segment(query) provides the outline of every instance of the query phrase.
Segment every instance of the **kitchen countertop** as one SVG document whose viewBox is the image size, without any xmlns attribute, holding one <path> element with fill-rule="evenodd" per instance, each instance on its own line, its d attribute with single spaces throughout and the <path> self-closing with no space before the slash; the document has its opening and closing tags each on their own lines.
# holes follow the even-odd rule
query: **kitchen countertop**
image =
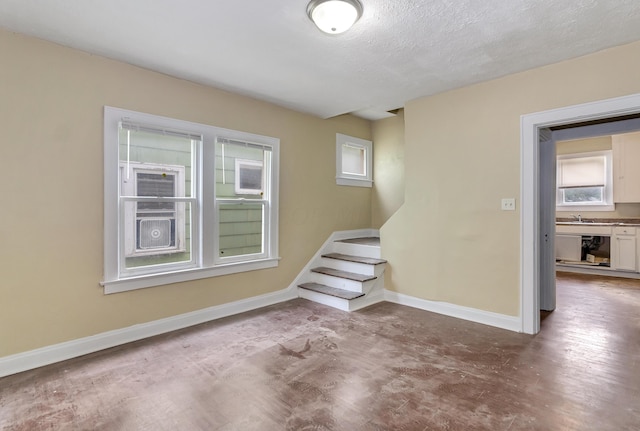
<svg viewBox="0 0 640 431">
<path fill-rule="evenodd" d="M 563 218 L 556 218 L 556 224 L 563 225 L 575 225 L 610 226 L 633 226 L 640 227 L 640 219 L 585 219 L 582 221 L 577 221 L 573 219 Z"/>
</svg>

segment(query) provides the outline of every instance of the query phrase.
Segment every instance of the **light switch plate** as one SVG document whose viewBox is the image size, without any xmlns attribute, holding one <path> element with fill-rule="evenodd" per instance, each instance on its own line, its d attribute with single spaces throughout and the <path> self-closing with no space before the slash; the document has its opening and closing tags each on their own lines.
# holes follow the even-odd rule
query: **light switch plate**
<svg viewBox="0 0 640 431">
<path fill-rule="evenodd" d="M 516 207 L 515 200 L 515 198 L 503 198 L 501 202 L 501 209 L 504 211 L 515 211 Z"/>
</svg>

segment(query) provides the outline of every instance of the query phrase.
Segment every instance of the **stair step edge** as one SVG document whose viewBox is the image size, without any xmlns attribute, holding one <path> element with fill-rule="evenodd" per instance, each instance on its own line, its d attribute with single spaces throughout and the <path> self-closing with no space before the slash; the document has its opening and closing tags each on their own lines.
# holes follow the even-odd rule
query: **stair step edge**
<svg viewBox="0 0 640 431">
<path fill-rule="evenodd" d="M 382 259 L 366 257 L 350 255 L 339 253 L 328 253 L 321 256 L 327 258 L 346 261 L 365 264 L 369 265 L 373 265 L 386 264 L 387 262 L 386 260 Z"/>
<path fill-rule="evenodd" d="M 359 237 L 357 238 L 350 238 L 338 240 L 334 241 L 336 242 L 345 243 L 359 245 L 367 246 L 380 247 L 380 237 Z"/>
<path fill-rule="evenodd" d="M 372 275 L 368 275 L 355 273 L 326 267 L 318 267 L 310 270 L 313 272 L 346 279 L 360 282 L 364 282 L 376 279 L 377 277 Z"/>
<path fill-rule="evenodd" d="M 352 300 L 363 296 L 366 294 L 359 292 L 355 292 L 337 288 L 332 287 L 317 283 L 303 283 L 298 285 L 298 287 L 308 290 L 328 295 L 347 300 Z"/>
</svg>

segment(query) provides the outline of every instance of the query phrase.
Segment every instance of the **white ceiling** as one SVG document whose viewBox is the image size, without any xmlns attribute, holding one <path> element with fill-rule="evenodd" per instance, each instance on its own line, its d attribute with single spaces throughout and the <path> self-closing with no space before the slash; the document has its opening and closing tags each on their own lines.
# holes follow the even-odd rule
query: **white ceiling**
<svg viewBox="0 0 640 431">
<path fill-rule="evenodd" d="M 307 0 L 0 0 L 0 27 L 48 40 L 178 77 L 243 94 L 324 118 L 350 113 L 372 120 L 388 116 L 387 111 L 402 107 L 409 100 L 601 50 L 610 47 L 640 40 L 640 3 L 636 0 L 363 0 L 364 14 L 351 30 L 340 35 L 326 35 L 317 30 L 306 14 Z"/>
</svg>

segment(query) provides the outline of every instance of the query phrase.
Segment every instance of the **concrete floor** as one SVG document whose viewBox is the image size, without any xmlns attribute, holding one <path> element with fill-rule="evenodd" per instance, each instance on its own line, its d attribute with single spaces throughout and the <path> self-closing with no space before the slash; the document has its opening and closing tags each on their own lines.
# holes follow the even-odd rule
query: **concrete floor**
<svg viewBox="0 0 640 431">
<path fill-rule="evenodd" d="M 300 299 L 0 379 L 0 427 L 3 431 L 36 430 L 516 430 L 640 430 L 640 281 L 571 274 L 558 274 L 558 310 L 544 316 L 540 335 L 528 336 L 385 302 L 351 314 Z"/>
</svg>

